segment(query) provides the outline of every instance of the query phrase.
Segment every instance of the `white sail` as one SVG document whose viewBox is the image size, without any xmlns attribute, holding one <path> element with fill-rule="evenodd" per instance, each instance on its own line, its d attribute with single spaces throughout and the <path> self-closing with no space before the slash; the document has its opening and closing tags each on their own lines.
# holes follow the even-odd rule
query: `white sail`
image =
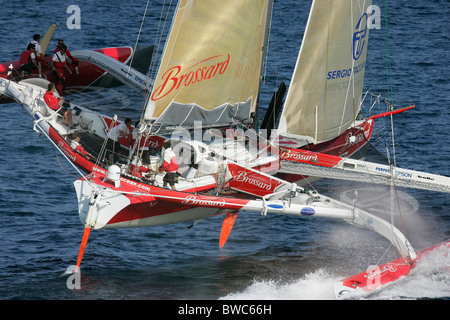
<svg viewBox="0 0 450 320">
<path fill-rule="evenodd" d="M 334 139 L 349 128 L 359 111 L 363 84 L 369 31 L 367 25 L 367 8 L 371 5 L 371 1 L 365 0 L 315 0 L 313 3 L 294 73 L 280 120 L 279 133 L 286 138 L 303 139 L 313 143 L 318 143 Z"/>
<path fill-rule="evenodd" d="M 259 89 L 259 80 L 267 28 L 272 1 L 264 0 L 183 0 L 179 3 L 152 92 L 143 119 L 150 120 L 158 118 L 157 123 L 176 125 L 193 125 L 194 121 L 202 121 L 203 126 L 227 124 L 249 119 L 256 106 L 256 100 Z"/>
</svg>

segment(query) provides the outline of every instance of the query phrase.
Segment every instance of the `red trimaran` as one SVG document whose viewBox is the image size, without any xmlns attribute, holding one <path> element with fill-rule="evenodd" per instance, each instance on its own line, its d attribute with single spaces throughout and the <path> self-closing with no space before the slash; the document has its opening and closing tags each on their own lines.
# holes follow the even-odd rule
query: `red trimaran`
<svg viewBox="0 0 450 320">
<path fill-rule="evenodd" d="M 116 118 L 93 113 L 81 107 L 73 111 L 73 117 L 80 127 L 70 130 L 59 115 L 49 111 L 42 99 L 46 82 L 42 80 L 15 82 L 2 80 L 1 91 L 17 100 L 34 119 L 36 130 L 45 134 L 69 161 L 88 174 L 75 181 L 80 218 L 85 227 L 77 263 L 78 272 L 91 229 L 153 226 L 201 219 L 221 214 L 225 216 L 219 243 L 221 247 L 225 244 L 238 212 L 254 212 L 300 216 L 337 218 L 371 229 L 389 240 L 397 250 L 401 258 L 393 264 L 380 266 L 384 272 L 369 272 L 346 279 L 336 285 L 336 294 L 338 298 L 350 292 L 371 290 L 406 275 L 425 253 L 417 254 L 401 231 L 390 223 L 353 204 L 347 204 L 304 188 L 297 184 L 306 176 L 322 177 L 435 190 L 441 192 L 450 192 L 449 177 L 440 176 L 347 158 L 363 149 L 371 136 L 375 119 L 403 112 L 406 108 L 356 120 L 360 112 L 371 10 L 369 1 L 347 1 L 337 4 L 330 0 L 313 1 L 307 26 L 298 59 L 277 130 L 267 139 L 265 132 L 251 129 L 259 95 L 261 71 L 268 39 L 272 1 L 216 0 L 182 0 L 178 4 L 153 87 L 149 92 L 129 155 L 122 156 L 117 163 L 112 164 L 114 145 L 107 140 L 111 128 L 119 123 Z M 178 159 L 180 176 L 175 190 L 163 188 L 163 174 L 156 174 L 161 158 L 150 151 L 164 152 L 161 148 L 163 140 L 170 140 Z M 79 154 L 71 145 L 71 135 L 74 131 L 82 135 L 82 144 L 94 157 Z M 97 57 L 98 62 L 107 63 L 111 70 L 122 70 L 122 64 Z M 121 79 L 133 86 L 134 78 L 123 74 Z M 154 174 L 140 172 L 141 165 L 146 168 L 153 168 Z M 146 83 L 152 83 L 146 76 L 134 73 Z"/>
</svg>

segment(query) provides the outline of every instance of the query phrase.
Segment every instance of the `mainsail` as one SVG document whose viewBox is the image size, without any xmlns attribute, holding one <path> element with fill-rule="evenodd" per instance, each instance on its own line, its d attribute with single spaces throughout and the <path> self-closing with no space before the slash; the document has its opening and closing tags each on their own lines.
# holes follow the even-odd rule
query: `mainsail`
<svg viewBox="0 0 450 320">
<path fill-rule="evenodd" d="M 260 74 L 265 41 L 271 8 L 271 0 L 211 0 L 205 1 L 183 0 L 179 2 L 152 92 L 144 113 L 144 120 L 155 120 L 160 124 L 192 126 L 195 121 L 202 121 L 202 126 L 214 126 L 246 121 L 255 110 L 259 87 Z"/>
<path fill-rule="evenodd" d="M 369 31 L 367 25 L 368 16 L 366 12 L 371 4 L 371 0 L 321 0 L 313 2 L 304 37 L 279 124 L 279 134 L 287 138 L 304 139 L 315 144 L 335 138 L 349 128 L 359 112 L 363 85 Z"/>
</svg>

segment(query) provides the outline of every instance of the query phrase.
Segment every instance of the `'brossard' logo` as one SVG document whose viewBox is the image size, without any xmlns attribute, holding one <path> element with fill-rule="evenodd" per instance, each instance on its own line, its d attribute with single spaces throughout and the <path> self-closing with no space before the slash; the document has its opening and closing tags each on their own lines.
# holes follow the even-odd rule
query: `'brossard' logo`
<svg viewBox="0 0 450 320">
<path fill-rule="evenodd" d="M 200 62 L 190 67 L 183 72 L 181 66 L 175 66 L 167 70 L 161 77 L 162 85 L 155 89 L 151 97 L 152 100 L 156 101 L 166 96 L 174 90 L 178 90 L 183 85 L 186 87 L 192 84 L 213 78 L 224 73 L 227 70 L 230 59 L 230 54 L 227 53 L 226 60 L 211 64 L 212 61 L 224 56 L 220 55 L 211 57 Z"/>
<path fill-rule="evenodd" d="M 305 152 L 297 152 L 290 150 L 282 152 L 281 157 L 282 160 L 291 160 L 295 161 L 297 160 L 301 162 L 311 162 L 318 163 L 319 161 L 317 155 L 318 154 L 314 154 Z"/>
<path fill-rule="evenodd" d="M 250 184 L 259 188 L 264 189 L 270 191 L 272 188 L 272 184 L 268 181 L 262 181 L 260 180 L 256 177 L 247 176 L 247 172 L 243 171 L 239 171 L 237 175 L 233 176 L 233 180 Z"/>
<path fill-rule="evenodd" d="M 381 277 L 385 275 L 385 274 L 389 272 L 393 273 L 397 271 L 397 268 L 393 265 L 388 264 L 382 267 L 383 268 L 376 267 L 370 270 L 368 274 L 364 275 L 365 278 L 370 279 Z"/>
<path fill-rule="evenodd" d="M 194 195 L 190 195 L 186 197 L 184 201 L 180 202 L 183 204 L 189 204 L 202 206 L 221 207 L 225 206 L 225 204 L 226 204 L 224 199 L 218 199 L 216 202 L 215 200 L 199 199 Z"/>
</svg>

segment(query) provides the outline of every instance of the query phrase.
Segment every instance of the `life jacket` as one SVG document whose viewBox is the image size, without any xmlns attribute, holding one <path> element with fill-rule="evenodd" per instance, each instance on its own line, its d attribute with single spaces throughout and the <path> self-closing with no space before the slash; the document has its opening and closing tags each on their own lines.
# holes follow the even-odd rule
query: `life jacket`
<svg viewBox="0 0 450 320">
<path fill-rule="evenodd" d="M 84 148 L 78 141 L 74 140 L 71 141 L 71 146 L 74 150 L 83 155 L 88 155 L 88 153 Z"/>
<path fill-rule="evenodd" d="M 57 60 L 52 59 L 54 60 L 53 61 L 55 68 L 63 69 L 65 68 L 65 64 L 66 60 L 64 56 L 65 55 L 60 52 L 59 51 L 54 54 L 55 56 L 56 54 Z"/>
<path fill-rule="evenodd" d="M 25 50 L 21 55 L 19 61 L 21 66 L 22 65 L 27 64 L 32 62 L 31 56 L 33 52 L 30 50 Z"/>
<path fill-rule="evenodd" d="M 162 169 L 167 172 L 177 172 L 178 168 L 178 164 L 177 159 L 175 154 L 170 147 L 164 151 L 164 161 L 162 165 L 161 164 L 161 169 Z"/>
<path fill-rule="evenodd" d="M 73 61 L 71 62 L 78 62 L 78 59 L 77 59 L 71 55 L 70 51 L 67 48 L 65 53 L 67 57 L 71 60 Z M 56 48 L 54 51 L 54 53 L 56 53 L 60 51 L 60 49 L 61 48 L 57 47 Z"/>
</svg>

